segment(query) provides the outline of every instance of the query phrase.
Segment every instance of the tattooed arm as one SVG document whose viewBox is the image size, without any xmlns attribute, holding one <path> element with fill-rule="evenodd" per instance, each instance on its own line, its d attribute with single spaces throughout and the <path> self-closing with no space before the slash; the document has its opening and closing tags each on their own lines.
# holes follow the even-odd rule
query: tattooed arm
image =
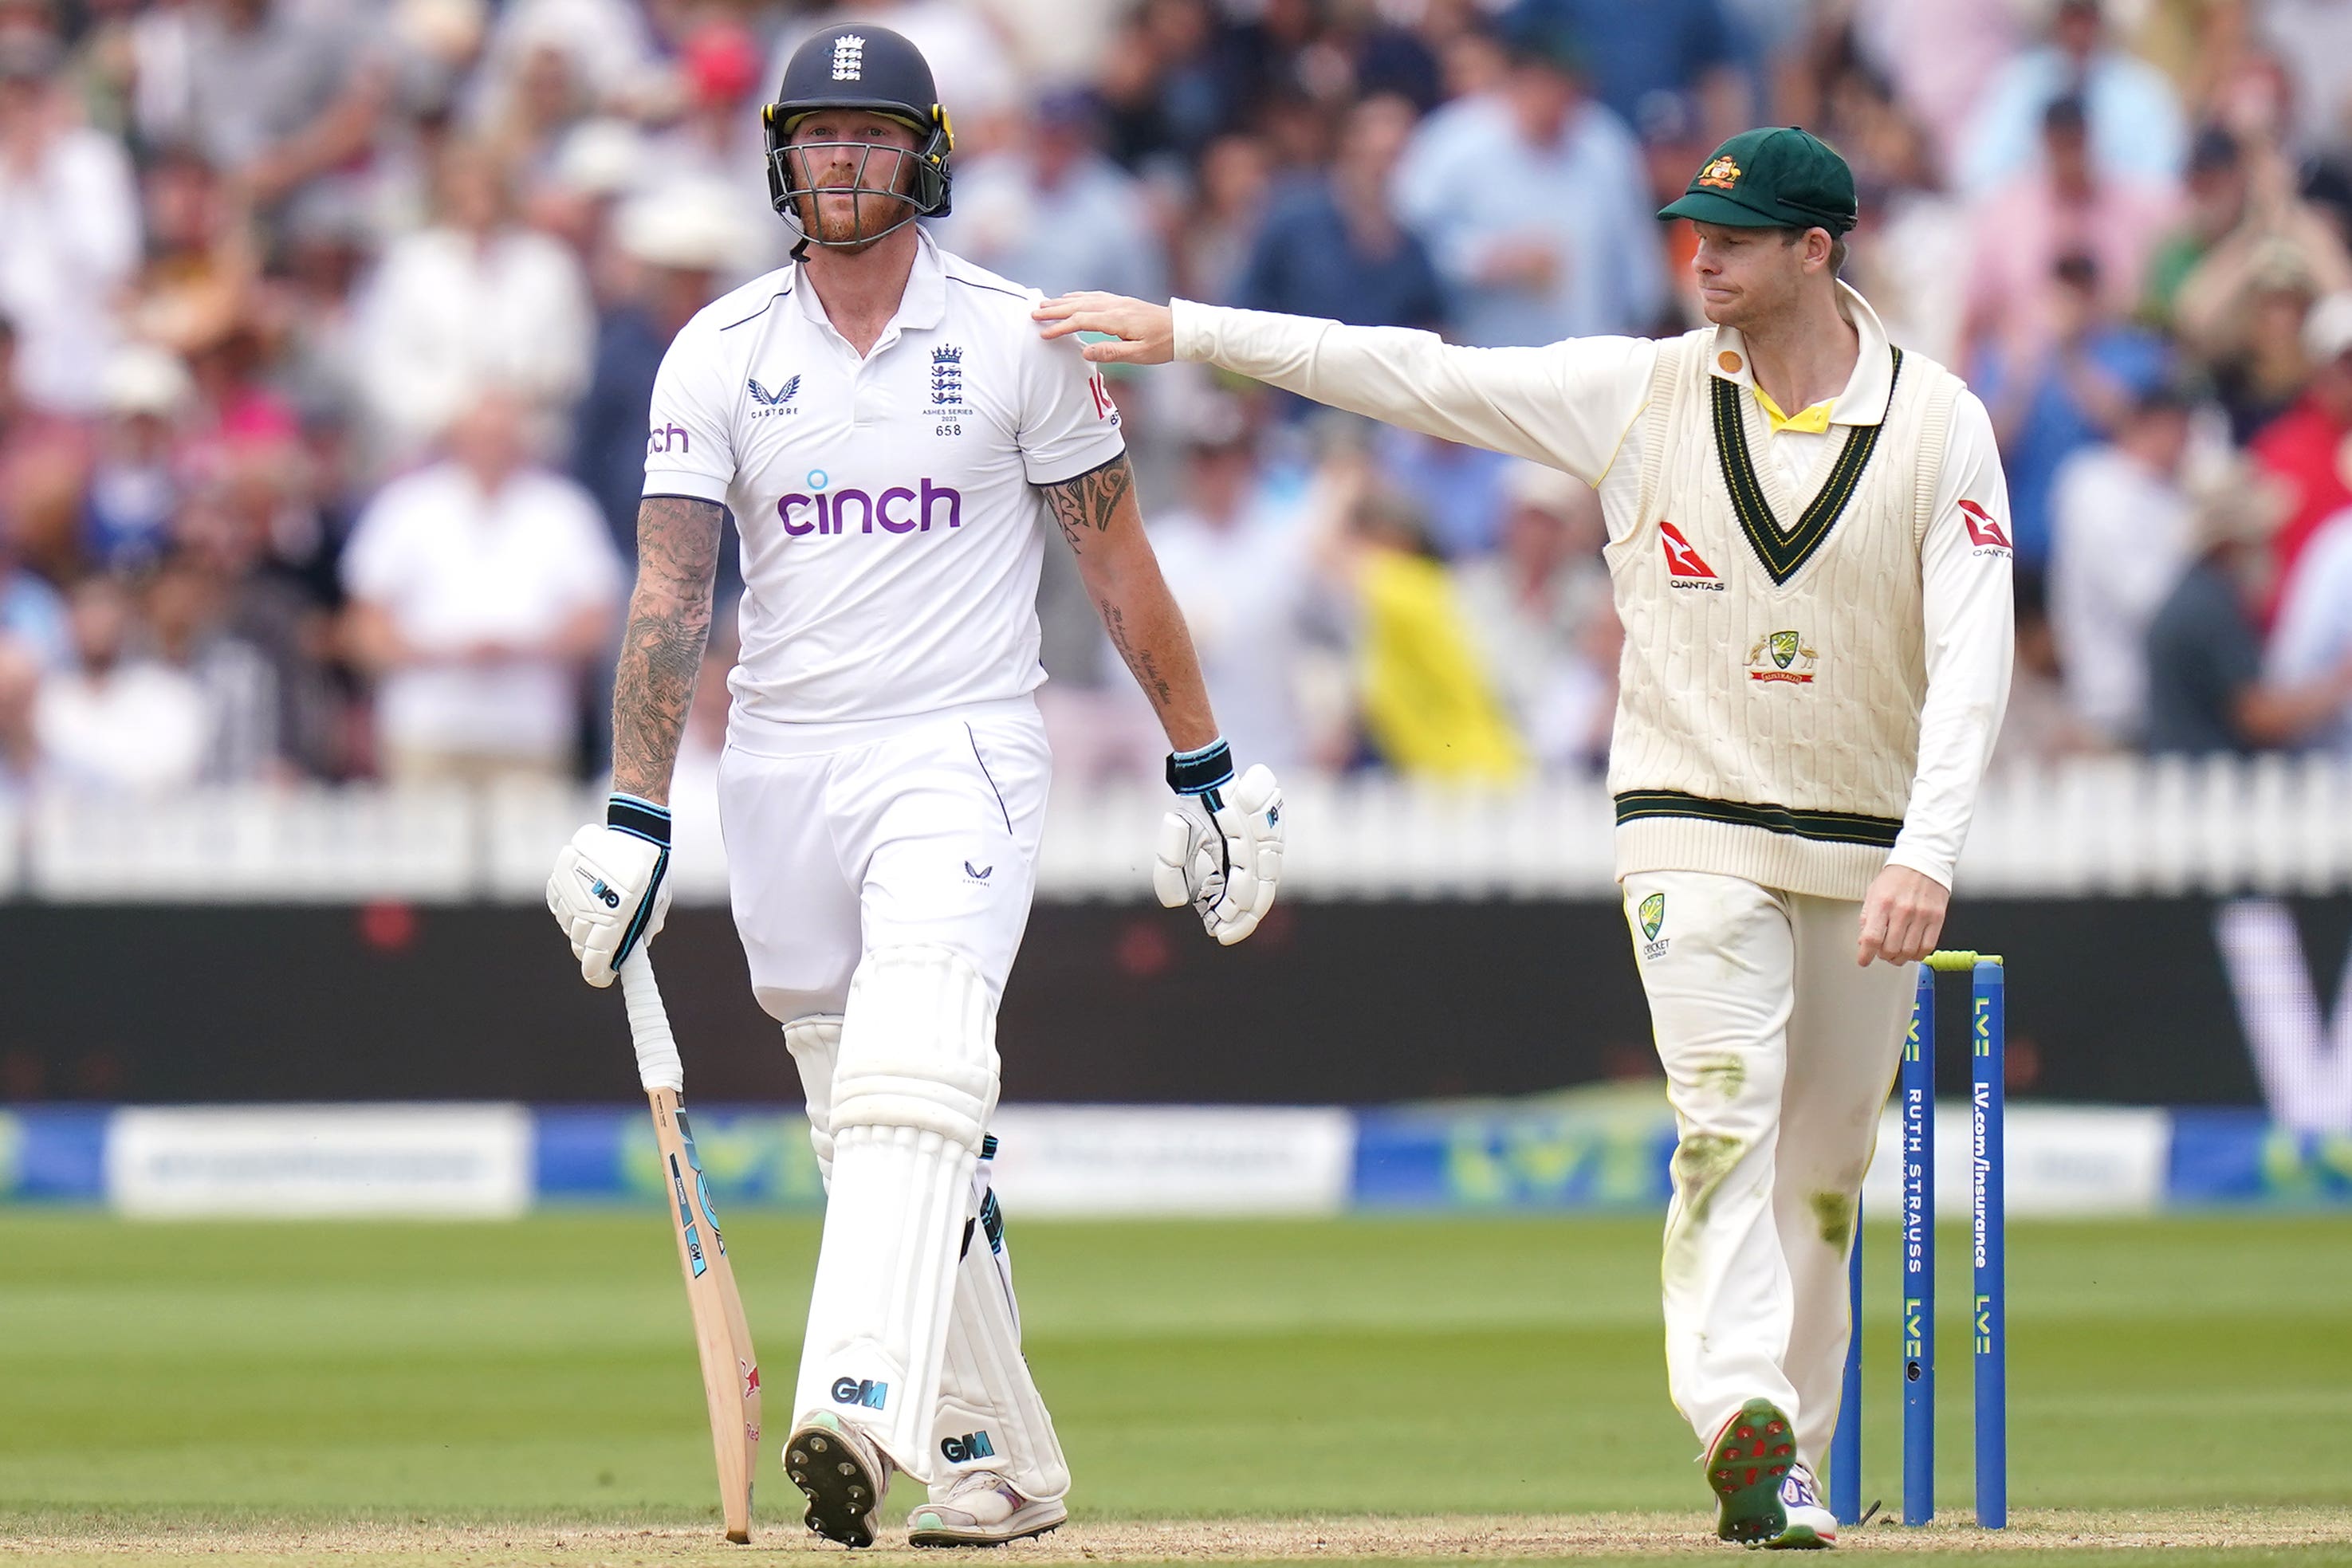
<svg viewBox="0 0 2352 1568">
<path fill-rule="evenodd" d="M 694 691 L 710 625 L 715 571 L 725 511 L 716 503 L 681 497 L 647 497 L 641 504 L 638 520 L 638 573 L 615 676 L 614 720 L 614 790 L 650 801 L 666 803 L 679 740 Z"/>
<path fill-rule="evenodd" d="M 1188 629 L 1164 580 L 1142 523 L 1128 458 L 1123 455 L 1085 474 L 1042 489 L 1052 513 L 1076 556 L 1078 570 L 1113 643 L 1152 705 L 1174 749 L 1181 752 L 1210 745 L 1218 734 Z"/>
</svg>

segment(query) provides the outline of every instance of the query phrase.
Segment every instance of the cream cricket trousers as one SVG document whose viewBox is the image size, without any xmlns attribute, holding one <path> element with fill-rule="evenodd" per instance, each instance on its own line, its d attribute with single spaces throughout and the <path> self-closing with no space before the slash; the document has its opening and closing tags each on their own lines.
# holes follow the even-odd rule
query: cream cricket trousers
<svg viewBox="0 0 2352 1568">
<path fill-rule="evenodd" d="M 1704 1446 L 1748 1398 L 1769 1397 L 1792 1417 L 1802 1458 L 1818 1469 L 1835 1427 L 1850 1325 L 1846 1266 L 1861 1186 L 1898 1061 L 1915 983 L 1911 966 L 1855 965 L 1860 904 L 1779 892 L 1724 874 L 1675 872 L 1631 874 L 1622 882 L 1626 911 L 1678 1131 L 1662 1272 L 1669 1393 Z"/>
</svg>

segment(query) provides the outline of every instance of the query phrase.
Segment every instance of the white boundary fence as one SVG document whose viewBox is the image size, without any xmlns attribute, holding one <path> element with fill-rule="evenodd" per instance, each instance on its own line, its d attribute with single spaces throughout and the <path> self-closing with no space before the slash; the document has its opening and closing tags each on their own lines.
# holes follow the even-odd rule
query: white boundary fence
<svg viewBox="0 0 2352 1568">
<path fill-rule="evenodd" d="M 601 806 L 594 791 L 563 789 L 425 790 L 308 788 L 206 790 L 157 800 L 51 795 L 0 810 L 0 896 L 80 902 L 536 902 L 555 849 Z M 2279 757 L 2243 761 L 2091 759 L 2005 776 L 1988 785 L 1961 866 L 1960 887 L 1969 894 L 2060 895 L 2352 892 L 2352 763 Z M 1597 781 L 1553 781 L 1507 792 L 1459 791 L 1365 777 L 1288 779 L 1286 896 L 1311 898 L 1517 898 L 1610 895 L 1611 802 Z M 1042 897 L 1129 900 L 1145 896 L 1151 829 L 1169 799 L 1155 788 L 1088 792 L 1065 787 L 1055 797 L 1039 872 Z M 674 888 L 684 903 L 724 903 L 724 855 L 708 784 L 680 786 Z"/>
</svg>

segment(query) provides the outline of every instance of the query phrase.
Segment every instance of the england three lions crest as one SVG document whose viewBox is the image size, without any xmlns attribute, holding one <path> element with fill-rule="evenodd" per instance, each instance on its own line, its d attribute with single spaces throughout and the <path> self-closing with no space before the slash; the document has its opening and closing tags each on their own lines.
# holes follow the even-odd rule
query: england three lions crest
<svg viewBox="0 0 2352 1568">
<path fill-rule="evenodd" d="M 963 349 L 953 344 L 942 344 L 932 351 L 929 377 L 929 405 L 935 410 L 961 408 L 964 404 L 962 369 Z"/>
</svg>

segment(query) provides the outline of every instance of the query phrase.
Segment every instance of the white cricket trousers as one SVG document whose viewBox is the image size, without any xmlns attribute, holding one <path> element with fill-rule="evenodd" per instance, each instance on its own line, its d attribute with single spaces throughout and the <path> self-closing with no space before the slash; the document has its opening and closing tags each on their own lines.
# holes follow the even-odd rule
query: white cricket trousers
<svg viewBox="0 0 2352 1568">
<path fill-rule="evenodd" d="M 1793 1418 L 1801 1458 L 1818 1469 L 1835 1426 L 1850 1324 L 1846 1268 L 1861 1187 L 1898 1061 L 1916 977 L 1910 966 L 1856 966 L 1860 904 L 1780 892 L 1723 874 L 1674 872 L 1631 874 L 1622 882 L 1625 908 L 1678 1132 L 1662 1273 L 1669 1393 L 1703 1447 L 1747 1399 L 1769 1397 Z"/>
</svg>

